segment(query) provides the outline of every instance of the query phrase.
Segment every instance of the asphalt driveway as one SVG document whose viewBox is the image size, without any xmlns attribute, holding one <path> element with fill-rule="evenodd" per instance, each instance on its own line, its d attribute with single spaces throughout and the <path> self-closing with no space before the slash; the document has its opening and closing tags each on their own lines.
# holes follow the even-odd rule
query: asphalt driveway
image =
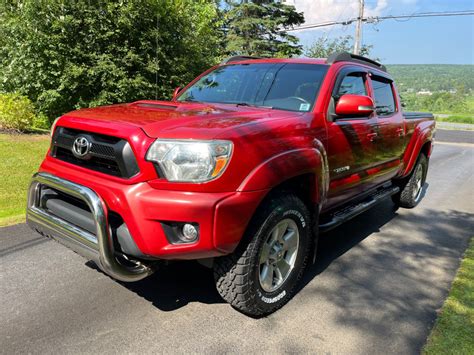
<svg viewBox="0 0 474 355">
<path fill-rule="evenodd" d="M 30 231 L 25 224 L 0 229 L 0 353 L 119 353 L 262 352 L 373 353 L 419 353 L 436 318 L 436 312 L 442 305 L 469 239 L 474 233 L 474 145 L 445 143 L 436 146 L 430 164 L 427 194 L 417 209 L 395 211 L 391 201 L 387 201 L 322 237 L 316 263 L 308 271 L 301 289 L 287 306 L 268 318 L 255 320 L 240 314 L 221 301 L 214 287 L 211 271 L 193 262 L 171 265 L 150 278 L 134 284 L 121 284 L 102 274 L 71 251 Z"/>
</svg>

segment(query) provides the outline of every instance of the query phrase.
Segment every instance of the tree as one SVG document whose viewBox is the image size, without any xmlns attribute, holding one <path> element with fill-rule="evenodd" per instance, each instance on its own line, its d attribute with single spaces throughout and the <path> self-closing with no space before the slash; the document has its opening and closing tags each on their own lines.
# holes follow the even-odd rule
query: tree
<svg viewBox="0 0 474 355">
<path fill-rule="evenodd" d="M 278 1 L 265 0 L 243 1 L 228 1 L 230 8 L 226 14 L 227 40 L 226 52 L 230 55 L 249 55 L 269 57 L 288 57 L 302 54 L 302 46 L 298 44 L 298 37 L 288 34 L 285 30 L 294 26 L 298 26 L 304 22 L 303 14 L 296 11 L 294 6 L 288 5 Z"/>
<path fill-rule="evenodd" d="M 306 48 L 305 52 L 305 56 L 313 58 L 326 58 L 330 55 L 337 52 L 352 52 L 353 46 L 354 41 L 352 36 L 348 35 L 346 36 L 342 36 L 334 39 L 330 39 L 326 37 L 321 37 L 316 40 L 310 47 Z M 360 52 L 360 55 L 370 57 L 373 46 L 371 45 L 362 45 Z"/>
<path fill-rule="evenodd" d="M 0 0 L 0 92 L 17 92 L 30 98 L 38 110 L 52 118 L 72 109 L 149 98 L 165 98 L 170 97 L 174 87 L 187 83 L 206 68 L 217 62 L 219 54 L 216 50 L 219 40 L 221 24 L 216 19 L 217 6 L 215 0 L 78 0 L 74 1 L 52 0 Z"/>
</svg>

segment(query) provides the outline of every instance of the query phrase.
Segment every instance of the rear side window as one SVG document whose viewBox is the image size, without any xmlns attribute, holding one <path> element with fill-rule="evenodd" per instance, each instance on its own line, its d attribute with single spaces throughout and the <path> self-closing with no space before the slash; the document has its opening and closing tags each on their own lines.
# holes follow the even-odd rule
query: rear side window
<svg viewBox="0 0 474 355">
<path fill-rule="evenodd" d="M 367 95 L 367 92 L 365 82 L 365 73 L 351 73 L 345 76 L 340 85 L 337 94 L 337 98 L 340 98 L 343 94 L 363 95 Z"/>
<path fill-rule="evenodd" d="M 379 116 L 387 116 L 393 114 L 396 110 L 395 101 L 392 87 L 391 82 L 385 79 L 372 77 L 372 87 L 373 85 L 375 103 L 376 107 L 376 111 Z"/>
</svg>

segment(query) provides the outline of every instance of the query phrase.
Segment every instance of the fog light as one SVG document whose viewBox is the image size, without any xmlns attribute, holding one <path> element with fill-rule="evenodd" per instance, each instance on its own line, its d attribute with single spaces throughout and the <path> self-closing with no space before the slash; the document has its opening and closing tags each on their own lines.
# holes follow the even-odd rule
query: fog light
<svg viewBox="0 0 474 355">
<path fill-rule="evenodd" d="M 199 235 L 198 229 L 195 225 L 187 223 L 183 225 L 182 230 L 182 236 L 183 241 L 187 242 L 191 242 L 196 240 L 198 237 L 198 233 Z"/>
</svg>

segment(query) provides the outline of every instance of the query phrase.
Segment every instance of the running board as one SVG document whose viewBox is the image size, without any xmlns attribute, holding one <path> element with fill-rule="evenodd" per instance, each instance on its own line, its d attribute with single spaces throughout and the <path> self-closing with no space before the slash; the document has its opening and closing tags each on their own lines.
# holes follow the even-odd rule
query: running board
<svg viewBox="0 0 474 355">
<path fill-rule="evenodd" d="M 391 186 L 376 191 L 360 202 L 346 207 L 333 213 L 329 222 L 319 225 L 319 232 L 326 232 L 336 227 L 349 220 L 366 211 L 387 198 L 399 192 L 400 191 L 399 187 L 395 186 Z"/>
</svg>

